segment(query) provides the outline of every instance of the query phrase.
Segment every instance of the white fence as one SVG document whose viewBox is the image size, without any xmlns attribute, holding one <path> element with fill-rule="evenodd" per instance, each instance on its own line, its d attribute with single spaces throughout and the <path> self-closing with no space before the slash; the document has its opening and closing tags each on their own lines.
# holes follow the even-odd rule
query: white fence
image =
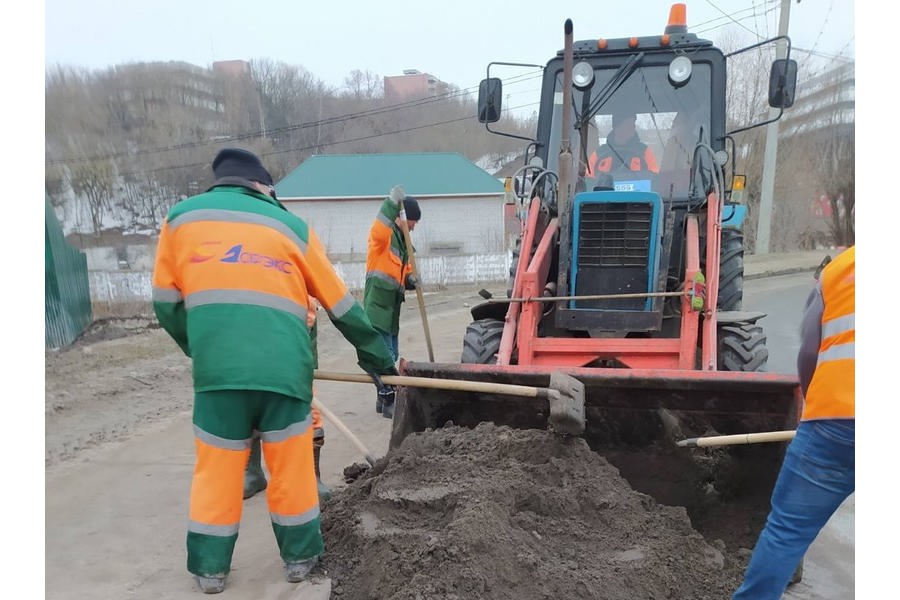
<svg viewBox="0 0 900 600">
<path fill-rule="evenodd" d="M 460 284 L 507 281 L 511 262 L 511 252 L 482 255 L 417 257 L 416 264 L 422 281 L 425 286 L 444 286 Z M 98 271 L 89 271 L 91 299 L 96 303 L 112 304 L 151 301 L 151 271 L 108 270 Z M 334 264 L 336 270 L 350 290 L 363 290 L 365 283 L 365 262 L 338 262 Z"/>
</svg>

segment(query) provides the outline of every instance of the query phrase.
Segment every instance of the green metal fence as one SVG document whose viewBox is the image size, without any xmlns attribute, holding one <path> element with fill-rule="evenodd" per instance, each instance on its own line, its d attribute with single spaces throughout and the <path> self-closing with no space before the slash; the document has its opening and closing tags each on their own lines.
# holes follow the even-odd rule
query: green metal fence
<svg viewBox="0 0 900 600">
<path fill-rule="evenodd" d="M 55 349 L 63 347 L 73 342 L 77 337 L 92 321 L 91 304 L 86 255 L 66 242 L 61 226 L 51 205 L 49 198 L 45 196 L 45 339 L 46 347 Z"/>
</svg>

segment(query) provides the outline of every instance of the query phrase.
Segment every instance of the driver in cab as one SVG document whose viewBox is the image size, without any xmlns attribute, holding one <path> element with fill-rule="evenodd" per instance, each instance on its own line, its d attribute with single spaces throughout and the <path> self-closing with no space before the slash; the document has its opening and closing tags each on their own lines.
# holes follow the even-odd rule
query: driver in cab
<svg viewBox="0 0 900 600">
<path fill-rule="evenodd" d="M 648 171 L 658 174 L 659 170 L 656 158 L 649 146 L 640 141 L 636 131 L 636 113 L 613 113 L 612 118 L 612 129 L 609 133 L 605 142 L 597 151 L 589 162 L 589 166 L 593 167 L 588 176 L 595 176 L 600 173 L 609 173 L 622 170 L 631 171 Z"/>
</svg>

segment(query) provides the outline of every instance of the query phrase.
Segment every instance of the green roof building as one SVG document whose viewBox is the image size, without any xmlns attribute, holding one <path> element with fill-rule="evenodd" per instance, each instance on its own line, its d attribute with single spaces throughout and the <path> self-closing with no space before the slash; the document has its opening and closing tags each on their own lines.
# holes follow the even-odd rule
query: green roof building
<svg viewBox="0 0 900 600">
<path fill-rule="evenodd" d="M 418 200 L 422 216 L 412 236 L 418 255 L 477 254 L 504 252 L 507 248 L 507 224 L 514 213 L 511 205 L 505 205 L 503 183 L 458 153 L 408 153 L 391 154 L 318 155 L 310 157 L 276 184 L 277 196 L 287 208 L 308 222 L 325 245 L 332 259 L 355 260 L 365 259 L 368 233 L 383 200 L 395 185 L 402 185 L 407 195 Z"/>
</svg>

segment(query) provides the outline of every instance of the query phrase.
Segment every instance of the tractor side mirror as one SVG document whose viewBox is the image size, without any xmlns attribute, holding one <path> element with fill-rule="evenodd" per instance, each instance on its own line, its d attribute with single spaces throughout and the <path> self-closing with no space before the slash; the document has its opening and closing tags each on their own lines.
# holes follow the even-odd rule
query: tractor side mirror
<svg viewBox="0 0 900 600">
<path fill-rule="evenodd" d="M 501 116 L 502 102 L 502 82 L 500 78 L 487 78 L 482 80 L 479 86 L 478 103 L 478 120 L 482 123 L 493 123 L 499 121 Z"/>
<path fill-rule="evenodd" d="M 774 108 L 788 108 L 793 105 L 795 98 L 797 74 L 797 62 L 792 59 L 778 59 L 773 62 L 770 73 L 768 99 L 770 106 Z"/>
</svg>

